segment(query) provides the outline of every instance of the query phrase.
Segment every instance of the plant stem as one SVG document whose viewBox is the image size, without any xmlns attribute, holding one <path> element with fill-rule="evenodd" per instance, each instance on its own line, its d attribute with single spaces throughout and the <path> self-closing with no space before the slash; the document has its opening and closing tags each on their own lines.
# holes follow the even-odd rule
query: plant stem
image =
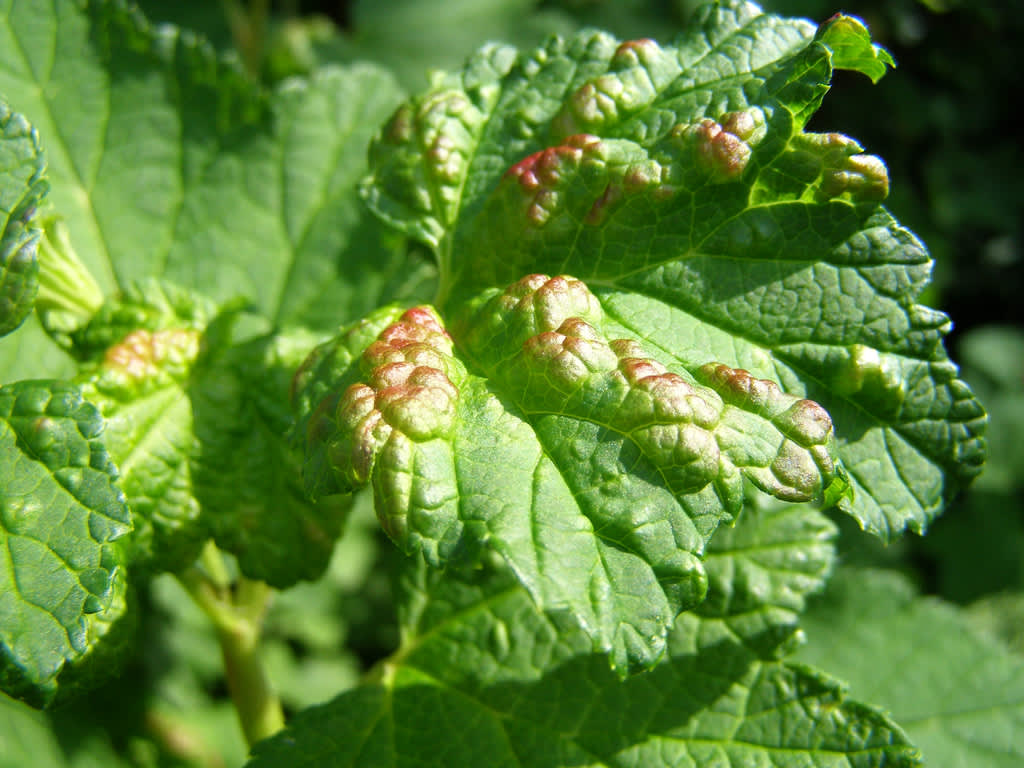
<svg viewBox="0 0 1024 768">
<path fill-rule="evenodd" d="M 228 686 L 247 742 L 251 746 L 257 742 L 272 735 L 284 727 L 284 717 L 280 701 L 271 686 L 259 655 L 260 627 L 259 622 L 238 621 L 229 626 L 218 625 L 217 632 L 223 655 Z M 269 595 L 269 588 L 264 600 L 264 606 Z"/>
<path fill-rule="evenodd" d="M 234 43 L 250 75 L 258 79 L 261 71 L 265 44 L 267 21 L 269 10 L 269 0 L 250 0 L 248 10 L 240 0 L 222 0 L 222 5 L 231 30 Z"/>
<path fill-rule="evenodd" d="M 179 580 L 214 625 L 223 656 L 228 688 L 247 742 L 250 746 L 284 728 L 284 716 L 280 701 L 273 689 L 260 658 L 260 639 L 262 620 L 273 591 L 267 584 L 240 577 L 232 593 L 221 554 L 211 542 L 204 548 L 197 565 L 180 574 Z"/>
</svg>

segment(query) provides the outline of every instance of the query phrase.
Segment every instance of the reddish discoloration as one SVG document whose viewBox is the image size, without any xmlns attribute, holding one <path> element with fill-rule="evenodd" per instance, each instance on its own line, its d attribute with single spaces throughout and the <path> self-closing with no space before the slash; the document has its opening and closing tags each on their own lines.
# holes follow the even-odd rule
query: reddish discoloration
<svg viewBox="0 0 1024 768">
<path fill-rule="evenodd" d="M 616 50 L 612 58 L 613 63 L 618 65 L 627 64 L 635 64 L 648 61 L 652 56 L 661 50 L 659 45 L 653 40 L 648 38 L 639 38 L 621 43 Z"/>
<path fill-rule="evenodd" d="M 642 165 L 634 165 L 629 168 L 624 175 L 623 180 L 624 187 L 627 192 L 639 192 L 661 181 L 660 169 L 655 169 L 654 167 Z"/>
<path fill-rule="evenodd" d="M 737 177 L 744 169 L 749 159 L 750 150 L 744 141 L 737 136 L 723 129 L 719 124 L 709 120 L 703 120 L 698 131 L 703 140 L 698 146 L 698 151 L 708 165 L 723 175 L 729 177 Z"/>
<path fill-rule="evenodd" d="M 610 346 L 619 358 L 641 358 L 645 357 L 643 347 L 637 342 L 631 339 L 618 339 L 610 342 Z"/>
<path fill-rule="evenodd" d="M 792 422 L 799 426 L 800 434 L 808 443 L 819 444 L 824 442 L 833 429 L 833 425 L 829 414 L 820 404 L 808 399 L 799 399 L 789 410 L 788 415 Z"/>
<path fill-rule="evenodd" d="M 519 298 L 529 295 L 535 292 L 552 279 L 548 275 L 534 273 L 524 277 L 512 284 L 505 292 L 506 295 Z"/>
<path fill-rule="evenodd" d="M 379 389 L 389 387 L 397 386 L 405 383 L 409 379 L 416 367 L 414 363 L 403 360 L 386 364 L 378 367 L 373 371 L 374 387 Z"/>
<path fill-rule="evenodd" d="M 685 142 L 692 142 L 699 162 L 715 175 L 724 180 L 731 180 L 739 177 L 749 162 L 752 152 L 751 147 L 746 139 L 755 137 L 759 129 L 760 125 L 753 115 L 747 112 L 734 112 L 723 115 L 724 124 L 706 117 L 696 124 L 679 126 L 673 129 L 672 135 Z M 739 131 L 742 135 L 732 132 L 730 128 Z"/>
<path fill-rule="evenodd" d="M 773 399 L 782 394 L 780 389 L 774 382 L 753 377 L 749 372 L 743 369 L 735 369 L 723 364 L 710 364 L 702 369 L 708 373 L 711 380 L 735 395 L 739 395 L 748 399 L 752 405 L 766 405 Z"/>
<path fill-rule="evenodd" d="M 515 177 L 526 191 L 533 192 L 543 186 L 552 187 L 561 180 L 561 171 L 567 162 L 575 166 L 581 161 L 585 153 L 594 149 L 601 143 L 597 137 L 587 134 L 576 134 L 566 138 L 563 144 L 545 149 L 530 155 L 512 166 L 505 172 L 505 177 Z"/>
<path fill-rule="evenodd" d="M 432 332 L 448 337 L 448 334 L 434 313 L 427 308 L 421 306 L 408 309 L 400 318 L 400 322 L 412 324 L 416 326 L 424 328 Z"/>
<path fill-rule="evenodd" d="M 560 333 L 568 337 L 572 337 L 594 341 L 601 340 L 601 336 L 593 326 L 581 318 L 577 317 L 570 317 L 561 323 L 557 330 Z"/>
<path fill-rule="evenodd" d="M 656 361 L 648 358 L 643 358 L 631 357 L 619 359 L 619 369 L 630 383 L 631 385 L 635 385 L 643 380 L 663 375 L 666 371 L 665 367 Z"/>
<path fill-rule="evenodd" d="M 723 364 L 707 364 L 700 371 L 707 378 L 708 383 L 727 399 L 742 408 L 756 412 L 773 422 L 782 432 L 803 446 L 820 445 L 826 442 L 832 430 L 831 418 L 824 408 L 812 400 L 798 398 L 784 393 L 776 383 L 755 377 L 745 370 L 731 368 Z"/>
<path fill-rule="evenodd" d="M 344 436 L 331 459 L 338 468 L 357 484 L 367 482 L 376 461 L 386 445 L 397 446 L 408 442 L 444 438 L 450 434 L 454 420 L 458 390 L 448 375 L 456 366 L 451 357 L 453 351 L 451 339 L 433 311 L 426 307 L 413 307 L 382 331 L 363 353 L 362 364 L 368 380 L 351 385 L 337 404 L 336 420 Z"/>
<path fill-rule="evenodd" d="M 589 225 L 594 226 L 602 224 L 606 220 L 611 208 L 622 198 L 622 187 L 615 184 L 608 184 L 601 196 L 597 198 L 584 218 L 584 222 Z"/>
<path fill-rule="evenodd" d="M 199 332 L 188 329 L 168 329 L 158 331 L 138 330 L 131 332 L 119 343 L 107 349 L 104 358 L 104 366 L 138 381 L 156 375 L 162 366 L 167 365 L 177 368 L 176 373 L 183 373 L 185 367 L 195 359 L 199 351 Z"/>
<path fill-rule="evenodd" d="M 758 127 L 755 118 L 750 112 L 741 110 L 728 113 L 721 117 L 721 128 L 725 131 L 745 140 L 751 138 Z"/>
</svg>

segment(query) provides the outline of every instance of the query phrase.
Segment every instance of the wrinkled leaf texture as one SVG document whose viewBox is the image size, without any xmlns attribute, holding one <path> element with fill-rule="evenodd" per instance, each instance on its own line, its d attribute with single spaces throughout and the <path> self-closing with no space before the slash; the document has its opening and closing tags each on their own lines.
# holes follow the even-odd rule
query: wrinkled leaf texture
<svg viewBox="0 0 1024 768">
<path fill-rule="evenodd" d="M 541 607 L 577 622 L 621 672 L 656 662 L 676 613 L 702 600 L 707 578 L 699 558 L 712 531 L 742 506 L 741 475 L 782 498 L 836 504 L 883 538 L 925 528 L 952 494 L 979 471 L 984 455 L 984 413 L 941 347 L 949 319 L 914 302 L 932 268 L 925 247 L 879 204 L 889 190 L 885 166 L 848 137 L 802 131 L 828 88 L 834 66 L 859 69 L 876 78 L 889 60 L 858 21 L 839 15 L 817 32 L 809 23 L 765 14 L 748 2 L 707 5 L 688 33 L 668 47 L 586 31 L 527 52 L 492 44 L 397 111 L 370 148 L 371 174 L 362 188 L 369 204 L 384 220 L 435 249 L 442 279 L 436 307 L 373 314 L 323 347 L 309 363 L 299 400 L 308 447 L 307 486 L 326 496 L 371 482 L 384 528 L 406 549 L 423 551 L 434 565 L 471 554 L 483 543 L 503 555 Z M 828 409 L 836 434 L 815 433 L 828 421 L 804 397 Z"/>
</svg>

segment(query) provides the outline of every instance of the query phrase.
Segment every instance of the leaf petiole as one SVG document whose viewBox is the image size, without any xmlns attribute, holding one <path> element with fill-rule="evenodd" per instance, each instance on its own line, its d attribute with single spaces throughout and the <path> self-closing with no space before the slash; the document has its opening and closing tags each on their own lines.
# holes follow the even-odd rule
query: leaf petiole
<svg viewBox="0 0 1024 768">
<path fill-rule="evenodd" d="M 260 655 L 260 640 L 262 621 L 274 590 L 265 583 L 240 577 L 232 584 L 220 552 L 212 542 L 207 543 L 196 564 L 177 576 L 179 581 L 214 625 L 222 653 L 229 692 L 247 743 L 251 745 L 276 733 L 284 727 L 284 717 L 281 703 L 268 678 Z"/>
</svg>

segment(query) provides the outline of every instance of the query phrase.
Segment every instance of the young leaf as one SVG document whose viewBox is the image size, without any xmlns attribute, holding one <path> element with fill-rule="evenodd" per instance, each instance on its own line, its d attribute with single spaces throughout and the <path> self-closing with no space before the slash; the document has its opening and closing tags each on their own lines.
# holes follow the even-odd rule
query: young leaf
<svg viewBox="0 0 1024 768">
<path fill-rule="evenodd" d="M 326 568 L 351 501 L 337 498 L 311 503 L 302 491 L 301 460 L 285 439 L 290 426 L 289 390 L 293 373 L 321 337 L 300 329 L 255 338 L 230 347 L 206 362 L 188 387 L 200 449 L 195 491 L 218 546 L 236 556 L 243 574 L 283 589 L 302 579 L 318 579 Z"/>
<path fill-rule="evenodd" d="M 119 0 L 58 1 L 44 7 L 15 3 L 0 18 L 0 91 L 35 118 L 43 146 L 47 148 L 52 205 L 64 216 L 78 255 L 107 295 L 145 278 L 160 277 L 224 301 L 244 294 L 277 323 L 332 328 L 377 306 L 381 290 L 401 286 L 411 270 L 401 238 L 385 235 L 357 202 L 354 184 L 365 172 L 365 147 L 370 134 L 402 97 L 392 77 L 368 65 L 325 69 L 307 82 L 286 82 L 268 96 L 235 67 L 217 59 L 209 45 L 170 26 L 154 27 L 135 9 Z"/>
<path fill-rule="evenodd" d="M 126 572 L 122 538 L 133 526 L 123 494 L 114 483 L 117 472 L 100 437 L 104 423 L 96 408 L 84 400 L 78 388 L 60 382 L 30 381 L 0 387 L 0 467 L 4 468 L 0 490 L 0 542 L 5 564 L 0 569 L 0 688 L 39 706 L 54 701 L 63 674 L 82 675 L 75 667 L 89 661 L 125 608 Z"/>
<path fill-rule="evenodd" d="M 89 322 L 68 336 L 74 353 L 88 362 L 78 380 L 90 401 L 98 406 L 106 421 L 106 444 L 121 473 L 120 484 L 136 517 L 136 531 L 130 540 L 133 562 L 155 571 L 178 571 L 192 563 L 209 536 L 238 557 L 242 572 L 283 588 L 302 578 L 317 578 L 326 565 L 348 504 L 310 504 L 300 491 L 298 461 L 283 438 L 290 424 L 288 393 L 292 373 L 320 337 L 304 330 L 268 335 L 265 320 L 246 315 L 247 320 L 261 329 L 252 339 L 236 343 L 232 335 L 241 318 L 237 301 L 219 309 L 208 298 L 165 282 L 149 280 L 106 302 Z"/>
<path fill-rule="evenodd" d="M 23 116 L 14 112 L 0 97 L 0 337 L 8 334 L 21 324 L 31 309 L 38 286 L 38 265 L 35 252 L 40 233 L 29 225 L 34 212 L 48 189 L 43 177 L 45 162 L 39 143 L 38 134 Z"/>
<path fill-rule="evenodd" d="M 215 310 L 210 301 L 179 288 L 149 280 L 107 303 L 73 338 L 78 356 L 96 359 L 76 378 L 88 400 L 98 407 L 106 423 L 105 443 L 120 473 L 120 485 L 135 516 L 135 531 L 128 541 L 133 563 L 158 571 L 182 569 L 193 562 L 209 532 L 193 489 L 193 466 L 198 454 L 193 408 L 186 394 L 206 327 Z"/>
<path fill-rule="evenodd" d="M 1024 731 L 1024 659 L 979 632 L 965 613 L 937 600 L 919 597 L 904 577 L 891 572 L 848 569 L 840 572 L 802 621 L 810 643 L 797 656 L 808 663 L 820 664 L 849 682 L 854 692 L 888 708 L 921 748 L 931 767 L 1011 768 L 1024 762 L 1024 745 L 1018 736 Z"/>
<path fill-rule="evenodd" d="M 561 632 L 535 610 L 527 594 L 506 574 L 477 570 L 461 578 L 450 572 L 440 579 L 414 567 L 406 583 L 403 645 L 371 680 L 324 705 L 300 712 L 283 733 L 256 746 L 249 768 L 268 766 L 392 766 L 408 764 L 476 765 L 485 754 L 488 766 L 755 765 L 794 766 L 915 766 L 920 761 L 900 730 L 884 714 L 848 699 L 839 683 L 807 668 L 759 659 L 721 625 L 709 624 L 701 633 L 685 630 L 674 636 L 669 657 L 651 671 L 623 681 L 615 677 L 601 658 L 586 654 L 589 643 L 577 634 Z"/>
<path fill-rule="evenodd" d="M 837 426 L 837 451 L 849 473 L 854 498 L 833 497 L 866 528 L 886 538 L 926 527 L 956 490 L 978 473 L 984 457 L 984 413 L 941 347 L 948 318 L 914 302 L 932 267 L 924 247 L 879 205 L 889 191 L 885 165 L 846 136 L 803 131 L 829 85 L 833 66 L 851 67 L 876 77 L 888 58 L 865 39 L 860 23 L 839 15 L 816 34 L 811 24 L 764 14 L 749 2 L 708 3 L 690 31 L 666 48 L 646 39 L 621 43 L 604 34 L 588 31 L 524 54 L 493 44 L 476 53 L 461 72 L 437 80 L 429 91 L 400 107 L 371 147 L 371 175 L 363 189 L 370 206 L 385 220 L 435 249 L 441 268 L 439 311 L 447 321 L 463 317 L 486 296 L 533 272 L 572 276 L 589 286 L 605 318 L 599 336 L 636 341 L 667 369 L 699 378 L 711 363 L 744 370 L 825 407 Z M 453 326 L 454 344 L 473 353 L 466 368 L 478 373 L 479 351 Z"/>
</svg>

